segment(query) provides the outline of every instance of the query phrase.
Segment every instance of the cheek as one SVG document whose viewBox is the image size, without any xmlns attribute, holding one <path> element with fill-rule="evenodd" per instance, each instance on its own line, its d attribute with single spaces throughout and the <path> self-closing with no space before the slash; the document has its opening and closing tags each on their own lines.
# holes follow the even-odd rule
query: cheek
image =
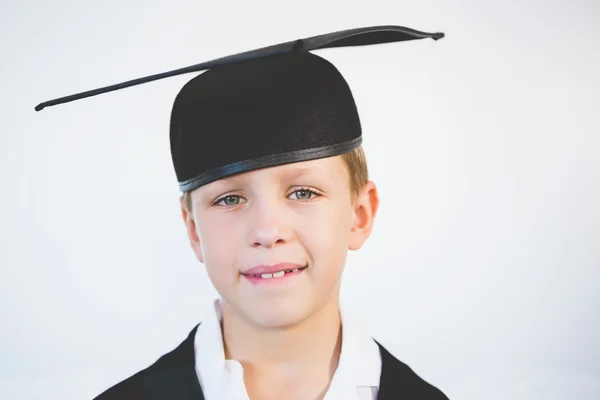
<svg viewBox="0 0 600 400">
<path fill-rule="evenodd" d="M 304 243 L 310 253 L 317 268 L 317 273 L 330 275 L 333 279 L 342 272 L 346 259 L 350 237 L 351 215 L 350 207 L 342 204 L 338 204 L 335 206 L 329 207 L 321 212 L 316 216 L 305 221 L 303 225 L 302 234 Z"/>
<path fill-rule="evenodd" d="M 221 218 L 217 221 L 213 220 L 209 216 L 204 218 L 201 223 L 197 225 L 206 269 L 211 280 L 218 290 L 222 283 L 229 282 L 237 277 L 235 268 L 236 264 L 235 256 L 238 252 L 239 248 L 240 238 L 235 235 L 239 233 L 239 229 L 234 229 L 226 219 Z"/>
</svg>

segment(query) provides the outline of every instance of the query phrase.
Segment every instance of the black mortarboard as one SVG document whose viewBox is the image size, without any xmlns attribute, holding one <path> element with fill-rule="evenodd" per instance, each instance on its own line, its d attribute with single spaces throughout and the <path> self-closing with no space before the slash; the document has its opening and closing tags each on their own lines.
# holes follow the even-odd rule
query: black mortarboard
<svg viewBox="0 0 600 400">
<path fill-rule="evenodd" d="M 36 106 L 36 110 L 152 81 L 186 73 L 208 70 L 189 81 L 176 96 L 171 115 L 170 134 L 172 159 L 181 191 L 187 192 L 224 177 L 260 168 L 345 154 L 358 147 L 362 141 L 360 121 L 352 94 L 344 78 L 331 63 L 309 51 L 327 48 L 368 45 L 426 38 L 437 40 L 444 37 L 444 33 L 426 33 L 399 26 L 379 26 L 341 31 L 266 47 L 167 72 L 49 101 Z"/>
</svg>

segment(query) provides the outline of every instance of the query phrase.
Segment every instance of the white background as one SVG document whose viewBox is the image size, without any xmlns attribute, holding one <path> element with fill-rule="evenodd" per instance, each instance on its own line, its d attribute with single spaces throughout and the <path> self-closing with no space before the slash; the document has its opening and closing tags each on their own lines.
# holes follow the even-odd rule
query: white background
<svg viewBox="0 0 600 400">
<path fill-rule="evenodd" d="M 215 293 L 188 245 L 179 211 L 177 182 L 171 164 L 168 133 L 170 107 L 180 87 L 194 75 L 182 76 L 36 112 L 32 108 L 41 101 L 280 42 L 353 27 L 388 24 L 447 33 L 447 38 L 350 49 L 323 50 L 316 53 L 335 63 L 351 85 L 362 117 L 365 146 L 373 179 L 380 189 L 381 206 L 373 236 L 362 250 L 349 256 L 342 300 L 369 325 L 373 335 L 424 378 L 442 389 L 452 399 L 600 399 L 600 75 L 600 3 L 593 0 L 553 1 L 309 1 L 297 2 L 101 1 L 15 1 L 2 1 L 0 16 L 0 178 L 2 182 L 0 276 L 0 399 L 88 399 L 151 363 L 178 344 L 202 317 Z"/>
</svg>

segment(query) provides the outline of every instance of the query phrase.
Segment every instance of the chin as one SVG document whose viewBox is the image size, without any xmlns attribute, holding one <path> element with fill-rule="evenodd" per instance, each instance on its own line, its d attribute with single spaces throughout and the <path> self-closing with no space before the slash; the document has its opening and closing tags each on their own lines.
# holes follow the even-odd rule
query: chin
<svg viewBox="0 0 600 400">
<path fill-rule="evenodd" d="M 287 302 L 285 303 L 270 302 L 266 304 L 252 304 L 242 305 L 242 311 L 246 317 L 253 325 L 268 329 L 281 329 L 293 326 L 305 320 L 311 313 L 310 305 L 306 302 Z"/>
</svg>

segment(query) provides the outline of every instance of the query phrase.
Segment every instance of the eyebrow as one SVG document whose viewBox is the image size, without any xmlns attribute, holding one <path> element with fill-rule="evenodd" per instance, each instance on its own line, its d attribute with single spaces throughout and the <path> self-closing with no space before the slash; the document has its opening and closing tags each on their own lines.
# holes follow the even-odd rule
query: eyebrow
<svg viewBox="0 0 600 400">
<path fill-rule="evenodd" d="M 288 178 L 293 178 L 305 176 L 310 175 L 315 175 L 320 176 L 319 172 L 325 172 L 325 169 L 318 169 L 314 167 L 296 167 L 287 169 L 281 173 L 282 176 Z"/>
<path fill-rule="evenodd" d="M 326 173 L 326 168 L 306 167 L 297 166 L 295 167 L 289 167 L 280 172 L 279 175 L 284 178 L 290 179 L 305 176 L 321 176 L 321 173 Z M 239 175 L 235 175 L 223 178 L 219 180 L 221 182 L 225 184 L 235 184 L 242 180 L 244 174 Z M 252 171 L 248 172 L 251 173 Z"/>
</svg>

